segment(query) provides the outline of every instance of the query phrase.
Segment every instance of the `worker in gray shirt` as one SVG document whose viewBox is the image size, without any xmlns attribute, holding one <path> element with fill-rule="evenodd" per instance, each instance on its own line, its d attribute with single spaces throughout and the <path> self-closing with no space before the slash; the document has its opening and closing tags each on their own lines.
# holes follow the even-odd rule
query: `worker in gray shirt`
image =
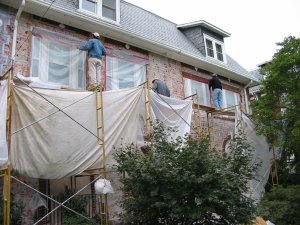
<svg viewBox="0 0 300 225">
<path fill-rule="evenodd" d="M 163 95 L 169 97 L 170 97 L 170 91 L 165 82 L 156 78 L 152 81 L 152 90 L 161 95 Z"/>
</svg>

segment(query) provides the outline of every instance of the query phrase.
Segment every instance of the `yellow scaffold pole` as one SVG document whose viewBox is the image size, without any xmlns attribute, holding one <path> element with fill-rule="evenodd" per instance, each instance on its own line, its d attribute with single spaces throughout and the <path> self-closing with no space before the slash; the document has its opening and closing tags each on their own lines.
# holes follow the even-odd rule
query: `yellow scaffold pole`
<svg viewBox="0 0 300 225">
<path fill-rule="evenodd" d="M 9 73 L 8 78 L 7 97 L 7 101 L 6 122 L 6 138 L 7 142 L 8 156 L 7 167 L 4 172 L 4 221 L 3 225 L 10 225 L 10 210 L 11 200 L 10 196 L 11 192 L 11 170 L 10 166 L 11 150 L 11 123 L 12 105 L 12 101 L 13 75 L 13 71 L 12 67 L 11 67 L 8 72 Z"/>
<path fill-rule="evenodd" d="M 103 97 L 103 84 L 101 83 L 97 86 L 96 93 L 96 111 L 97 127 L 98 145 L 102 146 L 103 166 L 103 176 L 106 180 L 107 173 L 106 168 L 106 150 L 104 132 L 104 118 Z M 108 207 L 108 198 L 106 193 L 104 196 L 104 204 L 103 201 L 103 197 L 101 193 L 100 198 L 100 225 L 104 225 L 102 224 L 108 225 L 109 218 Z M 101 176 L 101 171 L 100 174 Z"/>
</svg>

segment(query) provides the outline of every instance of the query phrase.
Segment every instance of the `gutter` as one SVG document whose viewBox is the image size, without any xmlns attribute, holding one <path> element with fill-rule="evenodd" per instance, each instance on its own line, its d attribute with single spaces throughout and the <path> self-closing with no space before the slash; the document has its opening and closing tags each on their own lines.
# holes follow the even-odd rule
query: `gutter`
<svg viewBox="0 0 300 225">
<path fill-rule="evenodd" d="M 18 28 L 18 24 L 20 16 L 25 6 L 25 1 L 27 0 L 22 0 L 22 2 L 19 8 L 14 21 L 13 34 L 12 50 L 11 59 L 11 64 L 13 64 L 15 58 L 16 50 L 17 34 Z"/>
</svg>

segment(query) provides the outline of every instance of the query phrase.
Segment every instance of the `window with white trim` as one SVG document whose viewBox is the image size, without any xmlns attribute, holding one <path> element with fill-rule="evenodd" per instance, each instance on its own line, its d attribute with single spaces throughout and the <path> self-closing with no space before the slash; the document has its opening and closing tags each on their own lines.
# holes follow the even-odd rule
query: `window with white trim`
<svg viewBox="0 0 300 225">
<path fill-rule="evenodd" d="M 146 78 L 146 64 L 144 63 L 136 63 L 114 57 L 106 56 L 106 89 L 109 90 L 128 88 L 137 86 L 142 83 L 145 82 Z"/>
<path fill-rule="evenodd" d="M 187 97 L 197 93 L 199 104 L 203 105 L 210 106 L 210 104 L 209 89 L 208 84 L 200 82 L 190 79 L 184 77 L 183 79 L 184 81 L 184 93 L 185 97 Z"/>
<path fill-rule="evenodd" d="M 224 62 L 226 63 L 225 52 L 224 43 L 220 42 L 213 38 L 206 35 L 204 35 L 205 42 L 205 46 L 206 54 L 207 56 L 215 59 L 219 61 Z"/>
<path fill-rule="evenodd" d="M 240 101 L 240 94 L 235 92 L 229 91 L 230 90 L 223 89 L 222 93 L 223 95 L 223 108 L 227 108 L 232 106 L 239 105 Z"/>
<path fill-rule="evenodd" d="M 38 35 L 33 34 L 32 39 L 31 71 L 30 74 L 33 77 L 38 77 L 42 82 L 63 85 L 61 86 L 76 88 L 81 89 L 85 89 L 86 84 L 85 75 L 85 68 L 86 54 L 76 48 L 76 43 L 78 43 L 78 40 L 64 39 L 60 34 L 55 38 L 55 33 L 47 34 L 47 31 L 36 34 Z"/>
<path fill-rule="evenodd" d="M 118 22 L 119 22 L 120 18 L 120 0 L 79 0 L 79 10 L 91 14 L 95 16 L 100 17 Z"/>
</svg>

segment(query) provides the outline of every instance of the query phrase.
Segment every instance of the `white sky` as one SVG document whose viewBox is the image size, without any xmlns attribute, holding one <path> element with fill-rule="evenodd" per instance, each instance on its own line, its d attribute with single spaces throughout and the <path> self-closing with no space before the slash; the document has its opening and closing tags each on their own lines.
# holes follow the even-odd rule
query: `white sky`
<svg viewBox="0 0 300 225">
<path fill-rule="evenodd" d="M 241 65 L 248 70 L 256 69 L 256 65 L 272 59 L 273 54 L 275 53 L 277 48 L 276 43 L 283 41 L 285 37 L 292 35 L 300 38 L 300 0 L 187 0 L 183 1 L 177 0 L 126 0 L 126 1 L 143 8 L 173 22 L 177 24 L 181 24 L 200 20 L 204 20 L 231 34 L 231 36 L 225 39 L 225 48 L 227 53 Z"/>
</svg>

